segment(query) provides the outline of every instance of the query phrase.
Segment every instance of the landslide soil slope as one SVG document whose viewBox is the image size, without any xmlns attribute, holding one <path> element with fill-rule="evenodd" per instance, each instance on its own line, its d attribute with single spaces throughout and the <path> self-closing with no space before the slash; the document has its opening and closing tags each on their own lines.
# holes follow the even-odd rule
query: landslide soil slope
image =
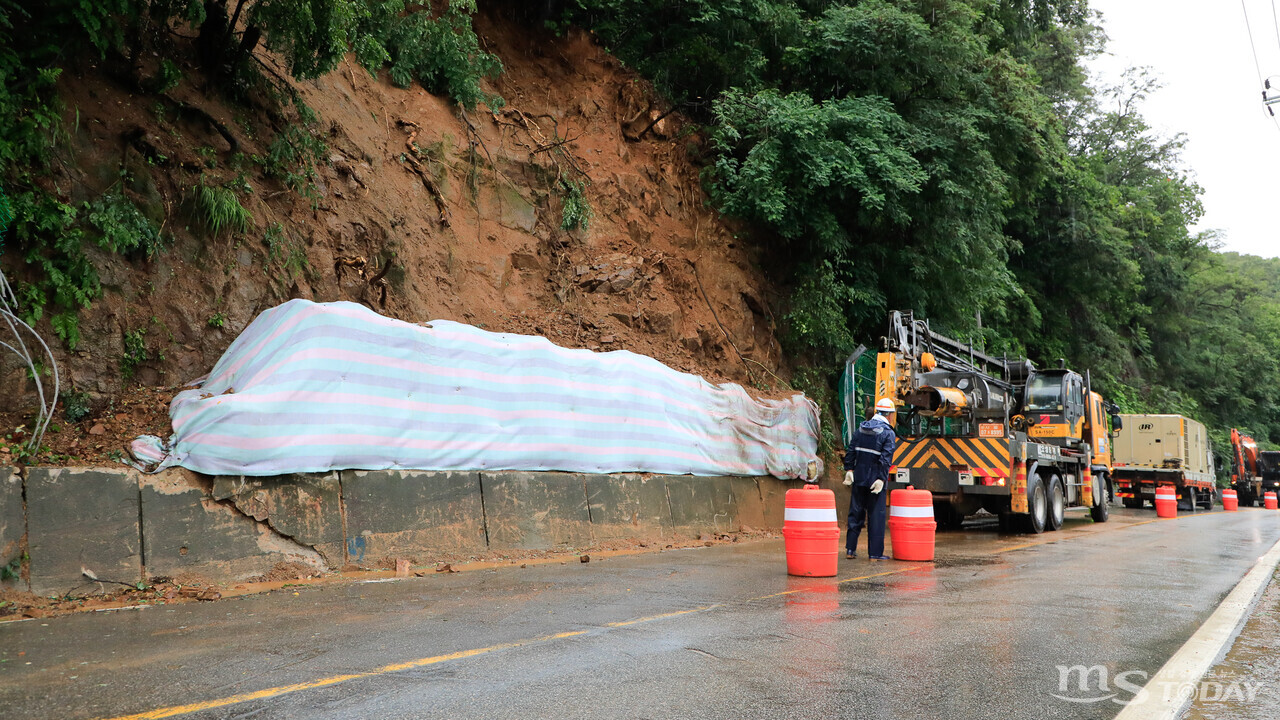
<svg viewBox="0 0 1280 720">
<path fill-rule="evenodd" d="M 233 102 L 210 89 L 193 64 L 183 67 L 184 81 L 164 97 L 139 93 L 131 83 L 89 61 L 67 71 L 61 84 L 69 140 L 62 148 L 54 179 L 65 200 L 78 204 L 121 191 L 172 234 L 174 245 L 148 261 L 91 251 L 105 292 L 80 318 L 83 340 L 75 351 L 57 350 L 65 382 L 92 398 L 92 415 L 72 424 L 60 414 L 44 462 L 105 463 L 139 432 L 168 435 L 167 401 L 179 386 L 206 373 L 232 340 L 258 313 L 290 298 L 359 301 L 382 313 L 413 322 L 444 318 L 498 331 L 543 335 L 560 345 L 605 351 L 627 349 L 708 378 L 782 391 L 774 372 L 787 377 L 775 335 L 774 295 L 750 248 L 735 240 L 733 229 L 708 208 L 695 159 L 703 144 L 692 125 L 672 114 L 636 138 L 660 113 L 649 86 L 596 45 L 590 34 L 576 30 L 559 37 L 490 12 L 475 19 L 483 43 L 506 67 L 489 88 L 507 101 L 497 112 L 483 106 L 469 113 L 416 85 L 402 90 L 362 70 L 351 58 L 320 80 L 293 84 L 320 119 L 312 127 L 328 146 L 310 200 L 289 189 L 255 163 L 290 122 L 267 102 Z M 241 175 L 254 189 L 240 196 L 253 218 L 245 231 L 214 234 L 203 228 L 191 203 L 194 186 L 235 182 Z M 30 407 L 0 407 L 6 433 L 28 421 L 34 397 L 24 373 L 7 358 L 0 374 L 0 396 L 30 399 Z M 593 213 L 587 229 L 562 229 L 564 181 L 582 181 Z M 126 337 L 144 338 L 146 359 L 125 373 Z M 278 60 L 263 53 L 264 64 L 285 74 Z M 3 257 L 11 277 L 25 272 Z"/>
</svg>

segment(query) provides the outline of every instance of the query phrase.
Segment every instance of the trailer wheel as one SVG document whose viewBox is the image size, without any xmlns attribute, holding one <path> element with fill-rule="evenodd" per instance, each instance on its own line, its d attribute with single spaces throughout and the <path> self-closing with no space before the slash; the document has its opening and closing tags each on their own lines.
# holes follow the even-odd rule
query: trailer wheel
<svg viewBox="0 0 1280 720">
<path fill-rule="evenodd" d="M 1109 503 L 1107 499 L 1107 481 L 1105 475 L 1099 474 L 1093 476 L 1093 490 L 1094 504 L 1091 510 L 1091 516 L 1095 523 L 1099 523 L 1106 522 L 1109 518 Z"/>
<path fill-rule="evenodd" d="M 1047 523 L 1048 507 L 1047 494 L 1044 483 L 1038 479 L 1028 483 L 1027 490 L 1029 494 L 1028 500 L 1029 514 L 1026 519 L 1025 524 L 1027 532 L 1038 534 L 1045 532 Z"/>
<path fill-rule="evenodd" d="M 1062 527 L 1065 517 L 1065 489 L 1061 479 L 1057 474 L 1053 474 L 1046 480 L 1048 505 L 1047 510 L 1047 530 L 1056 531 Z"/>
<path fill-rule="evenodd" d="M 1184 486 L 1181 495 L 1178 499 L 1177 506 L 1178 511 L 1195 512 L 1198 508 L 1198 500 L 1199 490 L 1188 486 Z"/>
</svg>

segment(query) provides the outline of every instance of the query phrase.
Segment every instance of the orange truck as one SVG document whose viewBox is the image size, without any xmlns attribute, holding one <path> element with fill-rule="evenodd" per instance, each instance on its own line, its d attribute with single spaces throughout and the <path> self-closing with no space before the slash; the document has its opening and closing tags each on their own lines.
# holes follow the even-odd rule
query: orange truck
<svg viewBox="0 0 1280 720">
<path fill-rule="evenodd" d="M 1127 508 L 1140 508 L 1149 501 L 1154 505 L 1156 487 L 1171 486 L 1176 490 L 1180 508 L 1188 510 L 1213 507 L 1216 489 L 1214 463 L 1207 432 L 1203 424 L 1181 415 L 1169 414 L 1121 414 L 1121 428 L 1116 433 L 1113 451 L 1113 478 L 1117 488 L 1116 494 Z"/>
</svg>

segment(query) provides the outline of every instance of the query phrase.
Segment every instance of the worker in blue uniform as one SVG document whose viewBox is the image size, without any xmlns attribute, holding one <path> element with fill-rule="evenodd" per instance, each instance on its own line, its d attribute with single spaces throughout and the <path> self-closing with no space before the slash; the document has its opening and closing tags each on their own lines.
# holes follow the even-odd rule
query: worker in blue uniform
<svg viewBox="0 0 1280 720">
<path fill-rule="evenodd" d="M 874 560 L 888 560 L 884 553 L 884 538 L 886 519 L 886 506 L 884 488 L 887 483 L 896 445 L 895 425 L 896 406 L 890 398 L 881 398 L 876 403 L 874 416 L 860 425 L 842 461 L 845 469 L 844 484 L 851 487 L 851 493 L 846 544 L 846 558 L 854 558 L 858 539 L 865 521 L 868 533 L 868 556 Z"/>
</svg>

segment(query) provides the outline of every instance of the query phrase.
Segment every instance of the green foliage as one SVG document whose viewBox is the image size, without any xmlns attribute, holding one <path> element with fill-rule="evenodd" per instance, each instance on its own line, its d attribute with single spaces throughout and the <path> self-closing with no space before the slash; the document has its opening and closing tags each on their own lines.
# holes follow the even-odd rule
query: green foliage
<svg viewBox="0 0 1280 720">
<path fill-rule="evenodd" d="M 281 223 L 275 223 L 267 228 L 264 234 L 264 243 L 268 246 L 268 263 L 277 263 L 285 270 L 285 276 L 290 281 L 302 278 L 310 273 L 311 267 L 303 247 L 287 235 Z"/>
<path fill-rule="evenodd" d="M 227 186 L 210 186 L 202 182 L 192 188 L 191 200 L 196 215 L 215 237 L 225 230 L 233 232 L 242 232 L 247 230 L 253 216 L 241 203 L 235 191 Z"/>
<path fill-rule="evenodd" d="M 12 222 L 14 218 L 14 214 L 11 203 L 7 195 L 4 193 L 3 188 L 0 188 L 0 234 L 4 233 Z"/>
<path fill-rule="evenodd" d="M 183 74 L 180 68 L 177 64 L 166 58 L 160 61 L 159 73 L 154 80 L 154 91 L 158 93 L 166 93 L 178 86 L 182 80 Z"/>
<path fill-rule="evenodd" d="M 358 59 L 371 73 L 387 61 L 392 82 L 399 87 L 408 87 L 415 79 L 429 91 L 446 94 L 468 109 L 482 102 L 494 108 L 501 107 L 501 98 L 484 92 L 480 84 L 482 79 L 495 77 L 503 71 L 500 59 L 482 49 L 471 24 L 471 15 L 476 12 L 475 0 L 449 0 L 441 16 L 435 18 L 427 8 L 406 12 L 406 3 L 399 0 L 382 0 L 370 3 L 371 13 L 360 26 L 359 38 L 355 44 Z"/>
<path fill-rule="evenodd" d="M 196 147 L 196 153 L 201 159 L 207 169 L 217 169 L 217 153 L 215 149 L 209 146 Z"/>
<path fill-rule="evenodd" d="M 125 380 L 132 379 L 138 367 L 144 362 L 150 359 L 145 340 L 146 329 L 144 328 L 125 332 L 123 339 L 123 353 L 120 364 L 122 376 Z"/>
<path fill-rule="evenodd" d="M 12 198 L 15 219 L 8 234 L 35 279 L 18 287 L 19 302 L 24 309 L 24 320 L 34 325 L 48 309 L 55 333 L 72 349 L 79 343 L 79 334 L 76 313 L 90 304 L 101 292 L 98 274 L 83 251 L 83 233 L 77 225 L 78 212 L 75 208 L 60 202 L 43 192 L 27 191 Z"/>
<path fill-rule="evenodd" d="M 61 400 L 65 419 L 71 423 L 77 423 L 91 416 L 92 412 L 89 397 L 85 392 L 74 390 L 65 391 L 62 395 Z"/>
<path fill-rule="evenodd" d="M 0 581 L 20 579 L 22 566 L 29 561 L 29 555 L 24 552 L 12 558 L 9 562 L 0 567 Z"/>
<path fill-rule="evenodd" d="M 784 317 L 786 324 L 785 338 L 788 348 L 796 353 L 813 352 L 823 361 L 836 365 L 852 352 L 857 344 L 848 327 L 847 308 L 873 308 L 881 305 L 884 301 L 875 295 L 876 290 L 873 284 L 861 290 L 839 280 L 835 264 L 824 260 L 800 280 L 790 299 L 790 310 Z"/>
<path fill-rule="evenodd" d="M 305 197 L 314 201 L 319 197 L 315 182 L 318 176 L 316 165 L 325 162 L 328 150 L 326 143 L 305 123 L 291 124 L 272 141 L 262 162 L 264 172 L 269 176 L 280 180 L 290 189 Z"/>
<path fill-rule="evenodd" d="M 279 1 L 262 0 L 252 3 L 248 15 L 248 27 L 262 29 L 267 47 L 283 55 L 293 76 L 299 79 L 313 79 L 326 74 L 334 69 L 349 49 L 348 42 L 349 33 L 357 20 L 366 10 L 367 3 L 356 0 L 303 0 Z"/>
<path fill-rule="evenodd" d="M 749 97 L 732 89 L 716 101 L 713 110 L 715 125 L 712 142 L 718 153 L 712 181 L 713 198 L 728 213 L 765 226 L 809 256 L 845 257 L 855 244 L 848 227 L 863 218 L 882 224 L 904 224 L 910 220 L 903 198 L 918 192 L 927 177 L 919 162 L 903 147 L 910 142 L 910 130 L 884 98 L 839 98 L 820 105 L 801 92 L 783 96 L 769 89 Z"/>
<path fill-rule="evenodd" d="M 593 212 L 585 196 L 585 181 L 570 181 L 561 179 L 560 184 L 562 191 L 562 219 L 561 228 L 568 231 L 579 229 L 586 231 L 593 216 Z"/>
<path fill-rule="evenodd" d="M 226 319 L 223 312 L 219 311 L 209 317 L 206 324 L 211 328 L 221 329 L 225 324 Z"/>
<path fill-rule="evenodd" d="M 150 261 L 166 244 L 158 228 L 129 200 L 117 192 L 108 192 L 84 206 L 89 224 L 98 231 L 97 244 L 110 252 L 131 257 L 144 257 Z"/>
</svg>

